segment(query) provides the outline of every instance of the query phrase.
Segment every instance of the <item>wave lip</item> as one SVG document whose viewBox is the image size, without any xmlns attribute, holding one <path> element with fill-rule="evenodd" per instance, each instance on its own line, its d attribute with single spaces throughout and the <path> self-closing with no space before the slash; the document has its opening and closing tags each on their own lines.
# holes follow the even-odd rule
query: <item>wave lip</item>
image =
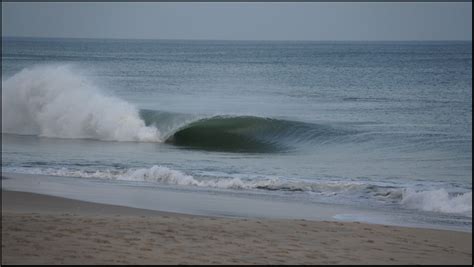
<svg viewBox="0 0 474 267">
<path fill-rule="evenodd" d="M 161 134 L 156 127 L 146 126 L 144 121 L 140 118 L 138 110 L 132 105 L 127 102 L 115 97 L 103 94 L 99 88 L 94 85 L 69 65 L 44 65 L 24 69 L 5 81 L 2 80 L 2 132 L 7 133 L 33 135 L 61 138 L 94 139 L 112 141 L 162 142 Z"/>
</svg>

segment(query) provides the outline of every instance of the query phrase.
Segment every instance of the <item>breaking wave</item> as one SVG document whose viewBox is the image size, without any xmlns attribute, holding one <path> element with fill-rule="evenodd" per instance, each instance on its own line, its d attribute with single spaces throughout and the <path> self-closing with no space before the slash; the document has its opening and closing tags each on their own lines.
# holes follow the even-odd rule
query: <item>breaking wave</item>
<svg viewBox="0 0 474 267">
<path fill-rule="evenodd" d="M 448 213 L 463 213 L 472 216 L 472 191 L 470 192 L 453 194 L 448 193 L 445 189 L 432 190 L 428 191 L 416 191 L 412 189 L 407 189 L 403 191 L 401 203 L 410 208 L 421 210 Z"/>
<path fill-rule="evenodd" d="M 183 147 L 217 151 L 240 152 L 271 152 L 289 149 L 299 143 L 318 142 L 325 142 L 333 138 L 349 133 L 349 131 L 335 128 L 333 126 L 254 116 L 230 116 L 226 115 L 208 116 L 199 116 L 164 112 L 153 110 L 139 110 L 131 104 L 114 96 L 107 95 L 70 65 L 44 65 L 24 69 L 2 83 L 2 133 L 33 135 L 46 137 L 116 141 L 161 142 Z"/>
<path fill-rule="evenodd" d="M 165 142 L 175 145 L 206 150 L 221 151 L 244 152 L 272 152 L 286 150 L 301 143 L 318 142 L 322 143 L 339 136 L 346 135 L 349 131 L 335 128 L 327 125 L 325 125 L 270 118 L 251 116 L 228 116 L 220 115 L 201 118 L 192 117 L 186 118 L 182 115 L 150 110 L 143 110 L 140 112 L 147 125 L 156 125 L 165 136 Z M 181 124 L 175 121 L 171 122 L 175 117 L 180 117 Z M 168 126 L 167 129 L 162 128 Z"/>
</svg>

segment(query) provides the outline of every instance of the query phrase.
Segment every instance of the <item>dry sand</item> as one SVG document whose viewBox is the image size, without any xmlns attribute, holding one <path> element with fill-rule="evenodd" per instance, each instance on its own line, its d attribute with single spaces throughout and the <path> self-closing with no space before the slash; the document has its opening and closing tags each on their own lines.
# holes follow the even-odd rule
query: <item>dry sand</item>
<svg viewBox="0 0 474 267">
<path fill-rule="evenodd" d="M 2 264 L 472 264 L 472 233 L 399 227 L 356 223 L 323 222 L 296 220 L 214 218 L 159 212 L 85 202 L 29 193 L 2 191 Z"/>
</svg>

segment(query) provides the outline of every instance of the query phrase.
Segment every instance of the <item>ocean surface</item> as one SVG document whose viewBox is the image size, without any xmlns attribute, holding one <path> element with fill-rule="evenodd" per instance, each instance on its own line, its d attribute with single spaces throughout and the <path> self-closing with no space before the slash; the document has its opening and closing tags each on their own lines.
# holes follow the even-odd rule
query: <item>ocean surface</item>
<svg viewBox="0 0 474 267">
<path fill-rule="evenodd" d="M 140 198 L 140 188 L 150 197 L 163 191 L 195 194 L 194 204 L 199 205 L 200 197 L 233 195 L 234 205 L 245 211 L 249 199 L 262 199 L 274 203 L 282 203 L 280 212 L 293 218 L 318 216 L 303 208 L 298 214 L 298 204 L 342 207 L 353 212 L 332 216 L 337 220 L 376 221 L 359 215 L 358 210 L 378 212 L 391 224 L 456 229 L 472 231 L 472 42 L 292 42 L 258 41 L 132 40 L 3 38 L 2 44 L 2 172 L 42 175 L 61 178 L 62 188 L 86 190 L 100 184 L 101 188 L 120 188 L 119 192 L 136 192 L 134 198 Z M 232 216 L 234 209 L 228 208 L 225 213 Z M 149 201 L 146 208 L 153 208 L 154 203 Z M 191 213 L 202 214 L 197 207 Z M 84 201 L 91 194 L 83 194 Z M 114 194 L 106 190 L 101 194 Z"/>
</svg>

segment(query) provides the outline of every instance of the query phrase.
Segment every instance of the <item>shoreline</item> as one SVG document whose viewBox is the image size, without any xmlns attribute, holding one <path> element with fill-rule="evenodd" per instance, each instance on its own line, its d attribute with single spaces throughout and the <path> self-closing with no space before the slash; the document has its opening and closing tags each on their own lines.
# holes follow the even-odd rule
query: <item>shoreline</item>
<svg viewBox="0 0 474 267">
<path fill-rule="evenodd" d="M 39 264 L 193 264 L 416 264 L 472 264 L 472 233 L 454 231 L 382 225 L 353 222 L 338 222 L 285 219 L 227 218 L 181 214 L 94 203 L 31 193 L 2 190 L 2 264 L 34 263 Z"/>
</svg>

